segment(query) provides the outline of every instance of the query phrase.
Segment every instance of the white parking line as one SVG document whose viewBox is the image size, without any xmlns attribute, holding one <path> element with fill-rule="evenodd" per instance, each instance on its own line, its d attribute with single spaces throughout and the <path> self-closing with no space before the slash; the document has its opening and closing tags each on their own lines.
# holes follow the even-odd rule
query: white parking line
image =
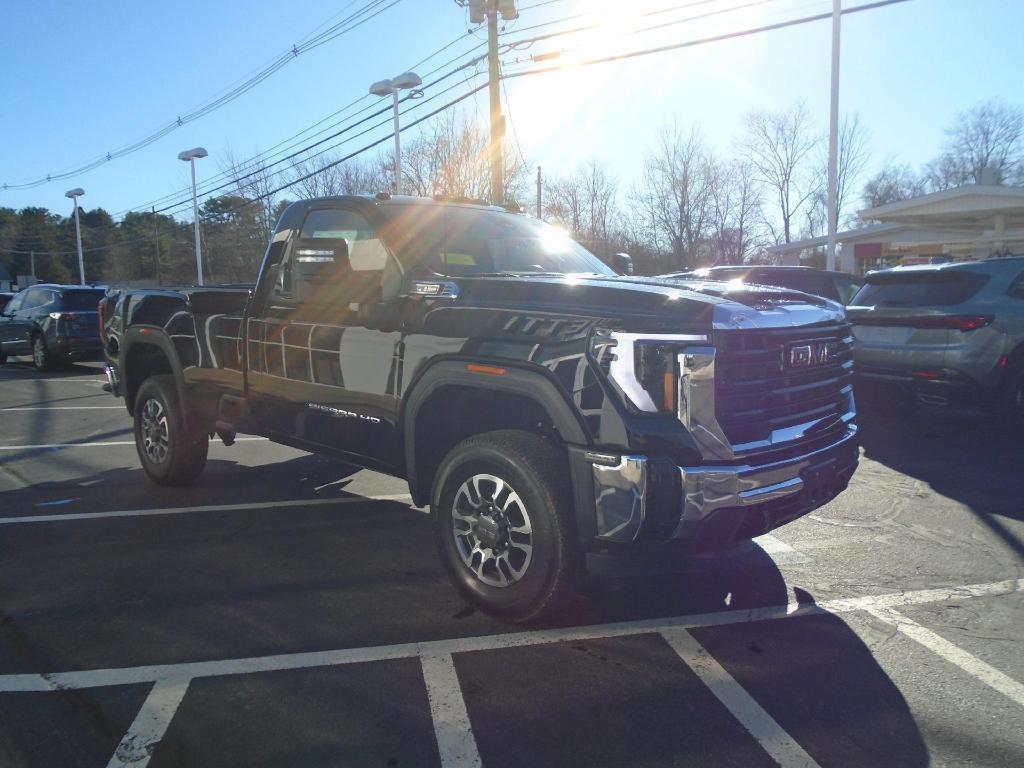
<svg viewBox="0 0 1024 768">
<path fill-rule="evenodd" d="M 783 768 L 820 768 L 816 762 L 746 691 L 707 651 L 690 633 L 682 629 L 672 629 L 660 633 L 678 655 L 694 672 L 749 733 L 755 738 L 766 752 Z"/>
<path fill-rule="evenodd" d="M 114 441 L 46 444 L 28 445 L 0 445 L 0 451 L 48 449 L 84 448 L 99 447 L 122 446 L 135 446 L 135 440 L 130 441 Z M 237 437 L 235 441 L 267 441 L 269 438 L 252 436 L 254 437 Z M 211 441 L 214 446 L 218 443 Z"/>
<path fill-rule="evenodd" d="M 69 406 L 47 407 L 14 407 L 0 408 L 0 412 L 25 411 L 54 411 L 77 410 L 125 410 L 124 405 L 115 405 L 113 406 Z"/>
<path fill-rule="evenodd" d="M 13 517 L 0 517 L 0 524 L 23 524 L 114 518 L 140 517 L 213 512 L 225 512 L 250 510 L 332 505 L 372 501 L 411 501 L 411 495 L 404 493 L 398 494 L 367 496 L 356 496 L 324 499 L 286 500 L 280 501 L 186 507 L 122 510 L 118 511 L 75 513 Z"/>
<path fill-rule="evenodd" d="M 38 378 L 31 376 L 30 378 L 16 379 L 4 379 L 0 378 L 0 382 L 6 381 L 23 382 L 40 382 L 53 383 L 58 382 L 62 383 L 101 384 L 106 383 L 106 379 L 82 379 L 70 377 L 62 378 Z M 13 368 L 10 372 L 14 372 L 30 374 L 33 371 L 21 371 Z"/>
<path fill-rule="evenodd" d="M 1024 685 L 991 666 L 963 649 L 890 607 L 867 609 L 866 612 L 884 622 L 895 626 L 899 631 L 958 667 L 973 677 L 1007 697 L 1020 706 L 1024 706 Z"/>
<path fill-rule="evenodd" d="M 186 679 L 157 680 L 128 730 L 125 734 L 107 765 L 107 768 L 124 768 L 128 766 L 143 768 L 148 765 L 152 753 L 156 746 L 162 739 L 187 690 L 190 680 Z"/>
<path fill-rule="evenodd" d="M 0 674 L 0 692 L 43 692 L 61 688 L 75 689 L 144 683 L 158 680 L 237 675 L 293 669 L 300 669 L 435 655 L 494 650 L 563 642 L 574 642 L 661 632 L 672 629 L 735 625 L 758 621 L 869 610 L 875 608 L 971 599 L 975 597 L 998 596 L 1024 590 L 1024 578 L 996 582 L 830 600 L 817 604 L 795 604 L 597 625 L 380 646 L 284 654 L 268 656 L 133 667 L 46 673 Z"/>
<path fill-rule="evenodd" d="M 429 702 L 442 768 L 480 768 L 481 760 L 472 730 L 467 710 L 451 654 L 424 654 L 420 659 Z"/>
</svg>

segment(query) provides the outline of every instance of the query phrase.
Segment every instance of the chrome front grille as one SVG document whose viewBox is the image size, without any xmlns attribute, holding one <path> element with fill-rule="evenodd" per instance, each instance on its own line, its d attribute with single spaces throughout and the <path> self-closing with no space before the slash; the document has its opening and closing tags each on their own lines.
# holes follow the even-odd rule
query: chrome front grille
<svg viewBox="0 0 1024 768">
<path fill-rule="evenodd" d="M 829 436 L 842 434 L 853 417 L 852 380 L 852 334 L 847 323 L 830 323 L 792 328 L 721 330 L 715 331 L 715 414 L 719 427 L 737 456 L 818 441 Z"/>
</svg>

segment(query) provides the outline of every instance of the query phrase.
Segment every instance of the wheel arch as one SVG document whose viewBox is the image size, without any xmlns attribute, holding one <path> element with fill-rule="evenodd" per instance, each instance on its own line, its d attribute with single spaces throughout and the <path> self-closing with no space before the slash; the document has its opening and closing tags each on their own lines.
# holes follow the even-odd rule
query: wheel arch
<svg viewBox="0 0 1024 768">
<path fill-rule="evenodd" d="M 543 434 L 553 433 L 561 443 L 587 445 L 592 441 L 583 423 L 555 382 L 539 371 L 502 364 L 500 374 L 473 372 L 467 368 L 471 360 L 442 360 L 434 363 L 417 378 L 405 399 L 399 426 L 404 439 L 404 461 L 411 494 L 416 505 L 424 505 L 430 501 L 434 478 L 443 458 L 456 444 L 473 435 L 500 429 L 516 429 Z"/>
<path fill-rule="evenodd" d="M 173 376 L 180 404 L 187 402 L 186 397 L 184 377 L 180 361 L 171 339 L 160 327 L 136 326 L 128 329 L 121 339 L 120 347 L 125 403 L 130 413 L 134 412 L 135 398 L 143 382 L 152 375 L 168 374 Z M 182 408 L 183 415 L 187 423 L 188 417 L 188 409 Z"/>
</svg>

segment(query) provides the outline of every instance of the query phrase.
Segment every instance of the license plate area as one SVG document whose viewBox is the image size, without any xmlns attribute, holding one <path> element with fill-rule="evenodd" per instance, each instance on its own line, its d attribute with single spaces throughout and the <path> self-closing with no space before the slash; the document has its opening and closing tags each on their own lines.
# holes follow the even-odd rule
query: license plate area
<svg viewBox="0 0 1024 768">
<path fill-rule="evenodd" d="M 838 494 L 840 490 L 837 474 L 837 460 L 833 458 L 818 464 L 806 468 L 800 474 L 803 484 L 802 496 L 807 503 L 817 505 L 823 504 Z"/>
</svg>

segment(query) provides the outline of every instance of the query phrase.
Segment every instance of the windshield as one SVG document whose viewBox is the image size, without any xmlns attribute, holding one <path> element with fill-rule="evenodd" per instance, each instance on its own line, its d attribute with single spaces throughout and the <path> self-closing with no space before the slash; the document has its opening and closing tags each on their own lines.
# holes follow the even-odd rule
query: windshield
<svg viewBox="0 0 1024 768">
<path fill-rule="evenodd" d="M 584 274 L 614 275 L 614 271 L 561 230 L 525 216 L 483 209 L 443 205 L 430 207 L 393 205 L 385 209 L 392 220 L 389 228 L 397 241 L 401 260 L 407 265 L 418 264 L 437 274 L 457 276 L 508 274 Z"/>
<path fill-rule="evenodd" d="M 62 309 L 85 311 L 96 311 L 100 300 L 105 296 L 105 292 L 96 290 L 71 290 L 63 292 L 61 303 Z"/>
<path fill-rule="evenodd" d="M 960 270 L 947 272 L 887 273 L 866 276 L 866 283 L 852 300 L 851 304 L 859 306 L 902 307 L 950 306 L 962 303 L 978 292 L 988 279 L 986 275 Z"/>
</svg>

